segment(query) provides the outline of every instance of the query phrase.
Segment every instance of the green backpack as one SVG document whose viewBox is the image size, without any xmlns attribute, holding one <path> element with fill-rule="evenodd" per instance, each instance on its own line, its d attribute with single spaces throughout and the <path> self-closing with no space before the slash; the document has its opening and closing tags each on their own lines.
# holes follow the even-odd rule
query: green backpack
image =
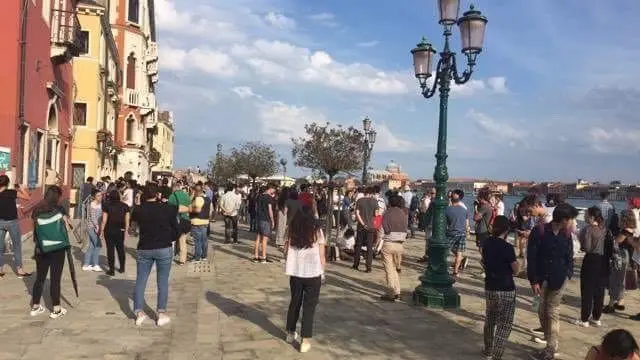
<svg viewBox="0 0 640 360">
<path fill-rule="evenodd" d="M 69 248 L 70 246 L 69 239 L 64 219 L 64 215 L 58 210 L 52 210 L 54 211 L 38 214 L 35 220 L 35 236 L 38 246 L 43 253 L 49 253 L 57 250 Z"/>
</svg>

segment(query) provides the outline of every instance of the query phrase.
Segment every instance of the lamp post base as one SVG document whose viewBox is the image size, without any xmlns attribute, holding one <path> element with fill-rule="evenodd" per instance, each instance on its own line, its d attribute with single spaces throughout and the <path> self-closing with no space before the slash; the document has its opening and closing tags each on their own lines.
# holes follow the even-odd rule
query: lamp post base
<svg viewBox="0 0 640 360">
<path fill-rule="evenodd" d="M 429 308 L 457 309 L 460 308 L 460 297 L 457 291 L 452 287 L 448 287 L 442 288 L 430 286 L 420 285 L 415 290 L 413 294 L 414 303 L 417 304 L 423 305 Z"/>
</svg>

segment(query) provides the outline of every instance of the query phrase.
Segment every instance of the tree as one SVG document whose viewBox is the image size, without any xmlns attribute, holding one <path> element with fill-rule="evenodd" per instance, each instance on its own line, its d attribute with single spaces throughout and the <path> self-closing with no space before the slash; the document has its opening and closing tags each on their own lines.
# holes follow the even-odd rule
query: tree
<svg viewBox="0 0 640 360">
<path fill-rule="evenodd" d="M 292 154 L 295 160 L 294 165 L 301 167 L 308 168 L 327 175 L 329 182 L 329 198 L 327 202 L 327 213 L 331 214 L 331 207 L 333 195 L 333 179 L 338 173 L 356 170 L 362 167 L 365 135 L 354 127 L 343 128 L 342 126 L 330 127 L 328 123 L 321 125 L 313 123 L 305 125 L 306 136 L 291 139 L 293 144 Z M 331 229 L 333 225 L 333 216 L 329 215 L 326 228 L 327 239 L 331 236 Z"/>
<path fill-rule="evenodd" d="M 234 160 L 230 155 L 222 154 L 218 154 L 211 157 L 208 163 L 208 176 L 214 180 L 219 185 L 224 185 L 228 181 L 232 181 L 241 173 L 237 165 Z"/>
<path fill-rule="evenodd" d="M 293 146 L 292 152 L 296 166 L 322 171 L 329 177 L 329 183 L 333 180 L 334 176 L 341 172 L 355 171 L 362 167 L 364 143 L 364 134 L 354 127 L 343 128 L 342 126 L 330 127 L 328 123 L 324 125 L 313 123 L 305 125 L 306 136 L 297 138 L 292 138 Z"/>
<path fill-rule="evenodd" d="M 276 150 L 271 146 L 260 142 L 246 142 L 238 148 L 232 148 L 230 158 L 238 172 L 247 174 L 250 179 L 255 182 L 256 178 L 270 176 L 276 173 L 279 168 Z"/>
</svg>

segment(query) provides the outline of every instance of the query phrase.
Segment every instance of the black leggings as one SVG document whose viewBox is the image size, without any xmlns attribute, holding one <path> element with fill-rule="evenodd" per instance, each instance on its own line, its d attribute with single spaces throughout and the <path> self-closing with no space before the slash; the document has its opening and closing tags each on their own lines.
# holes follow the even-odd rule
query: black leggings
<svg viewBox="0 0 640 360">
<path fill-rule="evenodd" d="M 585 255 L 582 263 L 580 280 L 581 298 L 581 322 L 588 322 L 591 316 L 594 320 L 599 320 L 602 314 L 605 294 L 605 280 L 607 277 L 607 264 L 604 259 L 604 255 L 590 253 Z"/>
<path fill-rule="evenodd" d="M 290 280 L 291 300 L 287 315 L 287 331 L 291 332 L 295 332 L 300 313 L 302 307 L 302 315 L 301 334 L 302 338 L 311 338 L 313 334 L 313 325 L 315 312 L 318 302 L 321 284 L 321 277 L 309 278 L 302 278 L 291 276 Z"/>
<path fill-rule="evenodd" d="M 58 250 L 53 252 L 45 254 L 40 254 L 35 256 L 36 266 L 36 278 L 32 292 L 32 305 L 39 305 L 42 295 L 43 286 L 50 268 L 50 293 L 53 306 L 59 306 L 61 297 L 60 282 L 64 265 L 66 250 Z"/>
<path fill-rule="evenodd" d="M 106 229 L 105 232 L 106 243 L 108 264 L 110 271 L 114 271 L 115 260 L 114 257 L 114 250 L 116 250 L 118 255 L 118 261 L 120 266 L 120 270 L 123 271 L 125 270 L 125 259 L 124 236 L 124 231 L 120 229 Z"/>
</svg>

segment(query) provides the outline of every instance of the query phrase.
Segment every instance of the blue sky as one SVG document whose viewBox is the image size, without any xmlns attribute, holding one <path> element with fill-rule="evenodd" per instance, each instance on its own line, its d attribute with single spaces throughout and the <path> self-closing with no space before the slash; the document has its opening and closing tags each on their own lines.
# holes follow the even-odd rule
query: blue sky
<svg viewBox="0 0 640 360">
<path fill-rule="evenodd" d="M 378 168 L 395 159 L 412 178 L 430 178 L 433 172 L 438 110 L 437 98 L 423 100 L 413 77 L 410 50 L 425 35 L 439 50 L 442 45 L 441 28 L 437 23 L 437 0 L 313 0 L 156 0 L 160 51 L 161 79 L 158 92 L 161 106 L 176 113 L 176 166 L 204 165 L 220 141 L 228 149 L 246 140 L 260 140 L 274 145 L 283 157 L 290 158 L 290 137 L 302 134 L 304 124 L 313 121 L 360 126 L 362 117 L 370 116 L 379 135 L 371 164 Z M 640 56 L 640 34 L 634 26 L 640 3 L 634 0 L 617 0 L 613 6 L 602 0 L 538 0 L 532 1 L 488 0 L 473 2 L 489 18 L 485 46 L 472 81 L 454 89 L 449 112 L 449 175 L 498 179 L 569 180 L 581 178 L 605 181 L 618 180 L 637 182 L 640 178 L 637 166 L 640 149 L 640 73 L 634 68 Z M 303 169 L 290 169 L 289 174 L 307 174 Z M 454 49 L 459 47 L 458 32 L 453 38 Z M 463 10 L 469 7 L 469 1 L 461 1 Z"/>
</svg>

